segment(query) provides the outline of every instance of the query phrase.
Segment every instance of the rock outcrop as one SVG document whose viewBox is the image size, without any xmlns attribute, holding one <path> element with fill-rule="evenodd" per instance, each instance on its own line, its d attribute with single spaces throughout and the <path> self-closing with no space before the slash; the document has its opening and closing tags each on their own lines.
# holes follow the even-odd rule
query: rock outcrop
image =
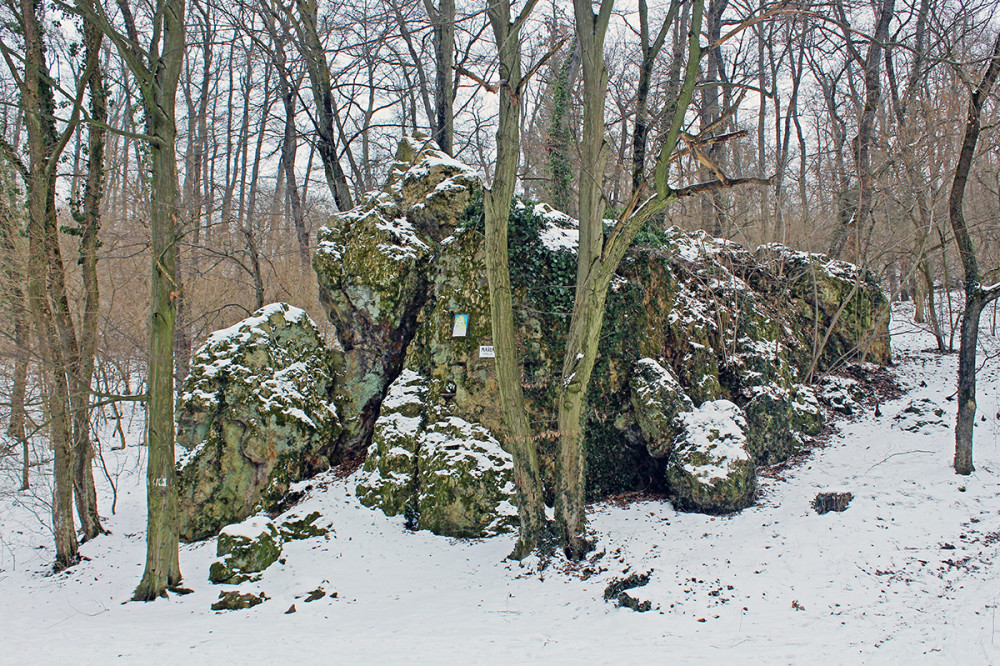
<svg viewBox="0 0 1000 666">
<path fill-rule="evenodd" d="M 271 511 L 278 507 L 290 484 L 328 468 L 337 455 L 341 429 L 334 398 L 334 379 L 338 363 L 336 353 L 328 348 L 316 326 L 304 311 L 280 302 L 265 307 L 230 328 L 213 333 L 195 354 L 178 405 L 178 503 L 180 535 L 183 540 L 197 540 L 216 534 L 219 529 L 262 510 Z"/>
<path fill-rule="evenodd" d="M 752 503 L 756 489 L 756 469 L 748 448 L 745 432 L 747 422 L 740 408 L 727 399 L 705 402 L 701 407 L 679 414 L 676 419 L 679 433 L 675 441 L 674 457 L 666 472 L 674 503 L 677 509 L 710 513 L 729 513 L 737 511 Z"/>
<path fill-rule="evenodd" d="M 405 370 L 390 388 L 376 425 L 372 444 L 357 483 L 357 495 L 365 506 L 377 507 L 390 516 L 403 515 L 411 529 L 427 529 L 437 534 L 458 537 L 482 537 L 508 530 L 516 513 L 512 503 L 514 488 L 511 476 L 513 465 L 511 458 L 486 428 L 449 414 L 446 404 L 429 405 L 425 380 L 411 370 Z"/>
<path fill-rule="evenodd" d="M 772 245 L 752 253 L 731 242 L 675 229 L 643 231 L 622 264 L 609 293 L 599 356 L 591 384 L 585 428 L 589 499 L 650 486 L 671 490 L 683 506 L 713 512 L 735 510 L 753 499 L 753 465 L 784 460 L 822 426 L 823 412 L 811 390 L 801 384 L 808 374 L 860 356 L 877 363 L 888 363 L 887 301 L 872 276 L 850 265 Z M 344 393 L 352 396 L 350 446 L 363 447 L 369 432 L 376 432 L 360 495 L 396 514 L 415 502 L 414 476 L 399 477 L 423 448 L 390 429 L 408 418 L 418 432 L 433 432 L 434 424 L 457 418 L 476 432 L 474 441 L 496 440 L 503 430 L 494 369 L 478 175 L 451 159 L 410 139 L 403 144 L 387 190 L 367 195 L 358 209 L 337 215 L 321 233 L 315 262 L 321 293 L 345 353 Z M 524 387 L 547 475 L 554 467 L 554 405 L 573 293 L 577 231 L 575 221 L 543 204 L 518 203 L 512 208 L 509 246 Z M 731 460 L 733 488 L 716 499 L 693 490 L 680 449 L 695 454 L 676 418 L 714 401 L 729 401 L 738 412 L 745 461 Z M 405 368 L 420 378 L 419 398 L 401 410 L 381 408 L 382 397 Z"/>
</svg>

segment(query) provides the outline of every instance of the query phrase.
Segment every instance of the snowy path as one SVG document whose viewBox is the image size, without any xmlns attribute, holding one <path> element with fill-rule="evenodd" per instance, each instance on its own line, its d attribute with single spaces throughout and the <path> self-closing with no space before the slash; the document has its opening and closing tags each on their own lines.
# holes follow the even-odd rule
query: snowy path
<svg viewBox="0 0 1000 666">
<path fill-rule="evenodd" d="M 956 357 L 920 352 L 932 342 L 925 334 L 900 332 L 893 340 L 898 376 L 908 393 L 853 422 L 841 421 L 839 433 L 781 480 L 764 480 L 759 503 L 730 519 L 677 513 L 665 502 L 639 502 L 623 508 L 608 503 L 591 508 L 591 525 L 605 556 L 570 573 L 558 561 L 539 574 L 536 561 L 522 565 L 505 561 L 513 537 L 465 542 L 402 530 L 401 522 L 360 506 L 345 483 L 330 476 L 316 484 L 296 513 L 319 510 L 333 529 L 331 536 L 286 544 L 286 562 L 267 569 L 261 582 L 244 588 L 264 591 L 271 599 L 248 611 L 215 613 L 208 609 L 220 590 L 206 580 L 215 542 L 182 547 L 182 571 L 194 594 L 148 604 L 125 603 L 141 574 L 144 554 L 144 474 L 136 469 L 136 448 L 105 454 L 110 470 L 119 472 L 118 514 L 107 522 L 113 533 L 82 547 L 89 560 L 55 577 L 46 573 L 52 557 L 49 533 L 33 512 L 44 511 L 29 497 L 0 503 L 0 663 L 137 661 L 196 664 L 238 660 L 265 663 L 380 663 L 526 663 L 617 663 L 646 660 L 710 663 L 804 663 L 1000 663 L 996 608 L 1000 600 L 1000 578 L 992 569 L 1000 548 L 1000 427 L 997 396 L 1000 370 L 992 359 L 980 375 L 980 413 L 987 418 L 976 427 L 976 473 L 964 479 L 951 472 L 954 376 Z M 652 571 L 650 583 L 630 593 L 654 605 L 648 613 L 615 608 L 602 598 L 611 577 Z M 908 433 L 893 418 L 920 398 L 944 408 L 943 424 Z M 817 515 L 809 504 L 818 491 L 833 488 L 851 491 L 855 498 L 846 512 Z M 339 596 L 306 603 L 302 596 L 319 586 Z"/>
</svg>

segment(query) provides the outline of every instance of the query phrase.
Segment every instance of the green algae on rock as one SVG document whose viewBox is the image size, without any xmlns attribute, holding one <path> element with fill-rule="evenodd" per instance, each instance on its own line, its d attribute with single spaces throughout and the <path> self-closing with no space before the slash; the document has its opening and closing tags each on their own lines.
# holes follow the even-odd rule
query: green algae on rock
<svg viewBox="0 0 1000 666">
<path fill-rule="evenodd" d="M 754 253 L 703 232 L 649 229 L 642 232 L 612 281 L 584 421 L 588 500 L 645 488 L 667 490 L 666 469 L 679 442 L 672 418 L 678 412 L 723 399 L 741 407 L 750 465 L 785 460 L 822 427 L 824 412 L 803 382 L 843 361 L 861 358 L 888 362 L 886 299 L 871 274 L 842 263 L 772 245 Z M 408 139 L 402 143 L 386 189 L 367 195 L 357 209 L 336 215 L 322 233 L 314 264 L 325 303 L 344 351 L 343 420 L 350 423 L 343 445 L 353 452 L 373 441 L 358 490 L 362 500 L 421 525 L 419 452 L 423 435 L 454 418 L 502 445 L 503 422 L 493 361 L 479 349 L 491 349 L 490 310 L 484 258 L 479 175 L 424 143 Z M 544 204 L 515 201 L 511 209 L 508 247 L 522 381 L 545 484 L 550 492 L 555 474 L 555 417 L 566 332 L 572 309 L 578 225 L 572 218 Z M 382 398 L 405 369 L 414 372 L 420 388 L 404 410 L 382 406 Z M 455 315 L 469 317 L 464 337 L 451 335 Z M 647 359 L 677 384 L 658 386 Z M 753 497 L 747 481 L 727 507 Z M 678 505 L 717 511 L 706 503 L 678 499 Z M 389 431 L 406 420 L 414 430 Z M 832 340 L 830 351 L 818 343 Z"/>
<path fill-rule="evenodd" d="M 676 440 L 674 453 L 666 473 L 674 504 L 680 509 L 715 514 L 731 513 L 751 505 L 756 491 L 756 468 L 747 447 L 746 429 L 747 423 L 740 408 L 728 400 L 705 402 L 701 407 L 681 414 L 677 417 L 680 434 Z"/>
<path fill-rule="evenodd" d="M 511 476 L 513 465 L 511 457 L 485 427 L 448 414 L 444 405 L 426 409 L 426 381 L 412 370 L 405 370 L 391 387 L 383 405 L 368 456 L 357 479 L 356 493 L 362 504 L 380 509 L 389 516 L 404 515 L 411 528 L 427 529 L 439 535 L 459 537 L 482 537 L 508 530 L 516 512 L 511 504 L 514 492 Z"/>
<path fill-rule="evenodd" d="M 277 507 L 292 483 L 327 469 L 336 457 L 340 425 L 333 395 L 338 356 L 327 347 L 314 322 L 301 310 L 280 302 L 264 307 L 232 327 L 213 333 L 195 355 L 178 404 L 178 470 L 177 475 L 179 527 L 182 539 L 191 541 L 212 536 L 222 527 L 262 510 L 269 511 Z"/>
<path fill-rule="evenodd" d="M 250 580 L 253 574 L 261 572 L 279 559 L 283 543 L 283 536 L 277 525 L 269 518 L 261 516 L 253 516 L 240 523 L 227 526 L 221 530 L 217 542 L 217 560 L 210 565 L 209 580 L 218 584 L 236 584 Z"/>
</svg>

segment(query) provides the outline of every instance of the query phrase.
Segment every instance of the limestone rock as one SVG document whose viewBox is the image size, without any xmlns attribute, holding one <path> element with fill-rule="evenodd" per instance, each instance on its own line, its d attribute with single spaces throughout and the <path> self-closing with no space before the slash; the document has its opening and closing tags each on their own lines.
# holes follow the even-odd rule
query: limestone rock
<svg viewBox="0 0 1000 666">
<path fill-rule="evenodd" d="M 217 559 L 210 567 L 209 580 L 214 583 L 239 583 L 250 579 L 252 574 L 261 572 L 279 559 L 283 542 L 281 531 L 268 517 L 254 516 L 238 524 L 230 525 L 222 529 L 217 540 Z"/>
<path fill-rule="evenodd" d="M 225 525 L 241 520 L 258 511 L 275 509 L 291 484 L 328 468 L 335 457 L 340 425 L 334 400 L 335 353 L 328 349 L 314 323 L 302 310 L 282 303 L 271 304 L 230 328 L 213 333 L 193 357 L 178 406 L 178 452 L 177 475 L 180 536 L 186 541 L 209 537 Z"/>
<path fill-rule="evenodd" d="M 645 439 L 650 455 L 656 458 L 666 457 L 672 452 L 677 431 L 675 417 L 682 412 L 691 411 L 695 406 L 673 375 L 653 359 L 644 358 L 638 361 L 630 381 L 631 400 L 640 429 Z"/>
<path fill-rule="evenodd" d="M 756 489 L 756 470 L 747 446 L 745 431 L 747 423 L 739 407 L 727 400 L 705 402 L 700 408 L 680 414 L 677 418 L 681 432 L 676 442 L 674 455 L 667 469 L 667 477 L 674 504 L 678 509 L 715 514 L 729 513 L 740 510 L 752 503 Z"/>
<path fill-rule="evenodd" d="M 817 331 L 822 338 L 831 327 L 831 335 L 821 354 L 819 367 L 826 370 L 846 360 L 861 356 L 859 352 L 866 351 L 867 360 L 884 366 L 892 360 L 887 324 L 889 311 L 889 302 L 872 273 L 847 262 L 834 260 L 822 254 L 800 252 L 774 243 L 758 249 L 758 257 L 771 268 L 772 272 L 781 277 L 780 283 L 791 297 L 794 314 L 798 325 L 809 331 Z"/>
<path fill-rule="evenodd" d="M 411 528 L 426 529 L 441 535 L 459 537 L 480 537 L 508 530 L 515 511 L 510 502 L 514 491 L 511 476 L 513 466 L 510 455 L 503 450 L 487 429 L 482 426 L 448 414 L 444 405 L 426 411 L 427 388 L 425 380 L 412 370 L 405 370 L 392 386 L 383 404 L 382 416 L 377 420 L 372 447 L 357 480 L 356 492 L 361 502 L 367 506 L 379 508 L 389 516 L 404 515 Z"/>
<path fill-rule="evenodd" d="M 870 360 L 888 361 L 886 299 L 872 276 L 849 265 L 771 245 L 753 253 L 731 242 L 673 228 L 643 230 L 612 281 L 584 421 L 588 500 L 662 484 L 671 450 L 679 447 L 671 418 L 678 410 L 726 399 L 745 410 L 742 428 L 753 463 L 782 461 L 797 450 L 805 436 L 819 432 L 824 412 L 801 383 L 811 368 L 815 327 L 832 326 L 833 347 L 814 364 L 819 372 L 866 346 Z M 323 298 L 344 350 L 345 446 L 351 451 L 373 441 L 358 494 L 364 501 L 418 519 L 421 438 L 452 417 L 492 434 L 504 432 L 493 359 L 479 351 L 493 344 L 485 263 L 480 179 L 467 168 L 415 140 L 403 142 L 387 189 L 366 196 L 358 209 L 337 215 L 321 233 L 315 264 Z M 576 271 L 577 222 L 546 205 L 517 202 L 511 208 L 508 246 L 523 386 L 547 488 L 551 494 L 558 434 L 553 424 Z M 382 406 L 382 398 L 405 367 L 419 377 L 418 393 L 405 409 Z M 706 502 L 709 511 L 752 499 L 752 473 L 739 472 L 745 486 L 719 505 Z M 658 387 L 643 359 L 652 359 L 677 388 Z M 457 336 L 454 322 L 459 314 L 469 325 Z M 850 300 L 838 317 L 838 298 Z"/>
<path fill-rule="evenodd" d="M 343 447 L 351 453 L 363 450 L 370 436 L 385 391 L 402 370 L 404 357 L 415 330 L 418 316 L 428 297 L 428 270 L 435 257 L 440 242 L 455 230 L 469 205 L 481 192 L 481 181 L 477 172 L 431 147 L 428 140 L 405 138 L 400 144 L 386 189 L 366 194 L 357 208 L 333 216 L 328 225 L 320 229 L 313 264 L 318 279 L 320 298 L 328 312 L 344 354 L 341 392 L 341 415 L 344 426 Z"/>
</svg>

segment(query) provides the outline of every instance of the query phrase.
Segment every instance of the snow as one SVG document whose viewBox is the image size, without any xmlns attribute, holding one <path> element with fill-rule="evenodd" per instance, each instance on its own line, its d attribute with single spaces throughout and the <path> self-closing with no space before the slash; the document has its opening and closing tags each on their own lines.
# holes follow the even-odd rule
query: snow
<svg viewBox="0 0 1000 666">
<path fill-rule="evenodd" d="M 567 214 L 552 208 L 549 204 L 539 203 L 534 206 L 532 211 L 535 216 L 543 218 L 544 222 L 539 232 L 539 238 L 546 249 L 551 252 L 566 251 L 575 253 L 579 244 L 579 222 Z"/>
<path fill-rule="evenodd" d="M 195 355 L 201 354 L 209 349 L 236 341 L 248 341 L 252 335 L 275 314 L 282 313 L 287 323 L 295 323 L 305 317 L 311 321 L 303 309 L 279 302 L 266 305 L 255 312 L 251 316 L 227 328 L 218 330 L 212 333 Z M 229 359 L 223 359 L 217 362 L 216 372 L 229 363 Z"/>
<path fill-rule="evenodd" d="M 277 529 L 271 519 L 263 516 L 251 516 L 242 522 L 224 527 L 220 533 L 228 536 L 246 539 L 250 541 L 257 540 L 261 535 L 266 534 L 277 533 Z"/>
<path fill-rule="evenodd" d="M 101 450 L 109 475 L 97 471 L 102 512 L 111 513 L 110 477 L 117 484 L 117 512 L 105 523 L 112 532 L 81 547 L 87 560 L 59 575 L 49 574 L 53 554 L 45 507 L 50 491 L 36 470 L 34 490 L 17 492 L 17 461 L 0 461 L 0 626 L 4 630 L 0 663 L 140 661 L 155 663 L 283 662 L 534 663 L 562 664 L 670 660 L 682 663 L 999 663 L 1000 651 L 996 614 L 1000 585 L 994 566 L 1000 553 L 1000 449 L 998 341 L 984 325 L 984 344 L 993 357 L 981 360 L 976 435 L 976 473 L 962 478 L 952 472 L 953 436 L 950 428 L 911 432 L 893 426 L 895 417 L 915 401 L 926 400 L 945 410 L 944 422 L 953 423 L 956 356 L 929 353 L 933 338 L 896 317 L 893 326 L 897 378 L 909 389 L 903 397 L 880 404 L 880 418 L 868 407 L 855 421 L 840 420 L 838 432 L 801 464 L 762 478 L 758 504 L 731 518 L 678 513 L 662 500 L 590 506 L 590 527 L 602 557 L 575 568 L 558 559 L 540 572 L 537 557 L 518 564 L 503 559 L 514 546 L 513 534 L 466 542 L 403 529 L 403 521 L 361 506 L 353 495 L 354 481 L 329 475 L 295 486 L 308 494 L 295 514 L 319 511 L 332 534 L 285 544 L 283 559 L 241 590 L 266 592 L 268 601 L 250 610 L 214 613 L 208 608 L 224 587 L 207 583 L 208 569 L 215 556 L 215 540 L 181 547 L 181 570 L 194 593 L 145 604 L 127 602 L 142 573 L 145 547 L 145 449 L 139 446 L 142 416 L 134 417 L 126 450 Z M 651 582 L 628 593 L 653 604 L 650 613 L 615 608 L 603 600 L 604 587 L 614 578 L 651 571 Z M 854 494 L 847 511 L 817 515 L 809 505 L 817 493 L 832 488 Z M 304 595 L 320 586 L 339 595 L 305 603 Z M 101 433 L 110 443 L 110 426 Z"/>
<path fill-rule="evenodd" d="M 710 484 L 714 481 L 727 479 L 732 472 L 734 463 L 751 460 L 745 449 L 746 439 L 744 432 L 746 421 L 739 407 L 730 401 L 722 399 L 706 402 L 699 407 L 678 415 L 677 419 L 683 430 L 683 444 L 678 445 L 686 452 L 692 450 L 705 454 L 711 462 L 705 464 L 695 465 L 685 461 L 682 466 L 686 473 Z"/>
</svg>

